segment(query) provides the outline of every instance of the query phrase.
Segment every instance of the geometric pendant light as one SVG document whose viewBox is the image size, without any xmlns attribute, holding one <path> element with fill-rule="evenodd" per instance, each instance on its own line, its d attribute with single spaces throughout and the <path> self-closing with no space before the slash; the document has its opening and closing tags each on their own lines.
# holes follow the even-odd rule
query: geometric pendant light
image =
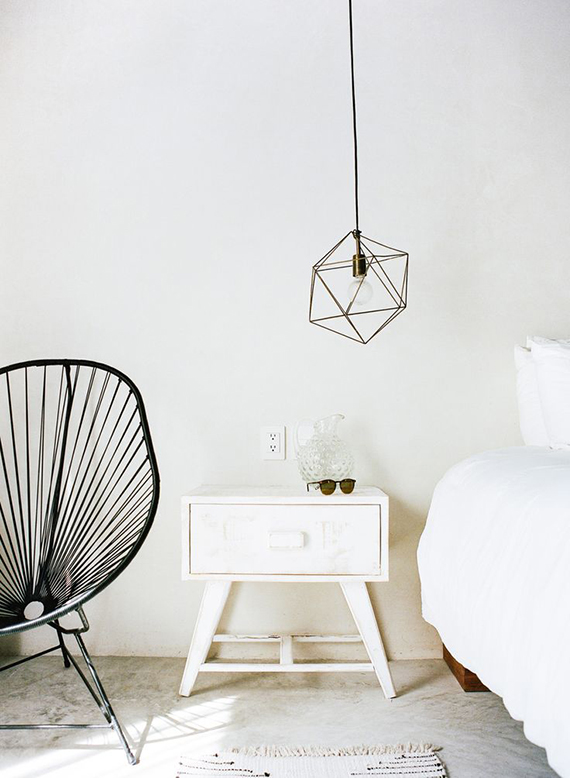
<svg viewBox="0 0 570 778">
<path fill-rule="evenodd" d="M 363 344 L 367 343 L 407 307 L 408 254 L 363 236 L 359 227 L 358 162 L 352 7 L 352 0 L 348 0 L 352 99 L 352 117 L 354 149 L 354 176 L 355 228 L 350 231 L 313 266 L 310 297 L 309 318 L 310 322 Z"/>
</svg>

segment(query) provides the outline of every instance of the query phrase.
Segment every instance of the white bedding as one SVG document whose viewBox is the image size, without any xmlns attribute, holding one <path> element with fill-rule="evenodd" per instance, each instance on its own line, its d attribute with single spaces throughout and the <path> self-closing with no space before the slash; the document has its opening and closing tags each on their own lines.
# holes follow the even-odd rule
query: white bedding
<svg viewBox="0 0 570 778">
<path fill-rule="evenodd" d="M 489 688 L 501 696 L 512 717 L 523 721 L 526 738 L 546 748 L 550 765 L 564 778 L 570 778 L 570 452 L 530 446 L 486 452 L 472 457 L 451 468 L 437 486 L 418 552 L 424 618 L 436 627 L 444 643 L 457 660 L 476 673 Z"/>
</svg>

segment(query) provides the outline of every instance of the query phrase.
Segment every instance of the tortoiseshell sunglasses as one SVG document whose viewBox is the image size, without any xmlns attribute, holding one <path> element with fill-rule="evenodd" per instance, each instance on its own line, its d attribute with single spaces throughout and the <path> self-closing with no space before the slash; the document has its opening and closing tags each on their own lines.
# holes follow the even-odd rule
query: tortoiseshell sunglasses
<svg viewBox="0 0 570 778">
<path fill-rule="evenodd" d="M 336 489 L 336 485 L 339 484 L 341 491 L 345 494 L 349 494 L 353 492 L 356 481 L 353 479 L 343 479 L 339 481 L 335 481 L 331 479 L 326 479 L 319 481 L 307 483 L 307 491 L 309 491 L 309 487 L 313 486 L 316 489 L 320 489 L 321 493 L 325 495 L 330 495 L 334 493 Z"/>
</svg>

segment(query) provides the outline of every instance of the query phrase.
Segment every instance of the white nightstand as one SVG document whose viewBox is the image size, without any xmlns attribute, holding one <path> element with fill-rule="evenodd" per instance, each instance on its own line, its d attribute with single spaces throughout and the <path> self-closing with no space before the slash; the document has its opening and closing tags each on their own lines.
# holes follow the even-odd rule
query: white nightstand
<svg viewBox="0 0 570 778">
<path fill-rule="evenodd" d="M 301 489 L 283 487 L 245 487 L 203 486 L 182 498 L 182 579 L 207 581 L 180 688 L 180 695 L 189 696 L 199 672 L 321 672 L 374 671 L 387 698 L 396 696 L 385 652 L 365 583 L 388 581 L 388 496 L 377 487 L 364 487 L 347 496 L 338 491 L 328 497 L 315 490 L 305 494 Z M 332 581 L 340 584 L 359 631 L 359 635 L 332 636 L 312 635 L 215 635 L 216 630 L 233 581 L 312 582 Z M 371 662 L 315 663 L 293 662 L 293 647 L 296 642 L 355 642 L 361 639 L 366 647 Z M 212 642 L 241 642 L 280 642 L 280 663 L 235 663 L 206 661 Z"/>
</svg>

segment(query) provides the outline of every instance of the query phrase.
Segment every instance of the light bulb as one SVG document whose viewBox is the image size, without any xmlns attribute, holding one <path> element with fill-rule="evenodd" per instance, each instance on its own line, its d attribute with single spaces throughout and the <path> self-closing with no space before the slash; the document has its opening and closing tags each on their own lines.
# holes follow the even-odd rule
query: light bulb
<svg viewBox="0 0 570 778">
<path fill-rule="evenodd" d="M 355 278 L 350 284 L 347 291 L 348 303 L 350 304 L 356 294 L 353 304 L 353 307 L 363 307 L 369 304 L 373 297 L 373 286 L 364 278 Z"/>
</svg>

